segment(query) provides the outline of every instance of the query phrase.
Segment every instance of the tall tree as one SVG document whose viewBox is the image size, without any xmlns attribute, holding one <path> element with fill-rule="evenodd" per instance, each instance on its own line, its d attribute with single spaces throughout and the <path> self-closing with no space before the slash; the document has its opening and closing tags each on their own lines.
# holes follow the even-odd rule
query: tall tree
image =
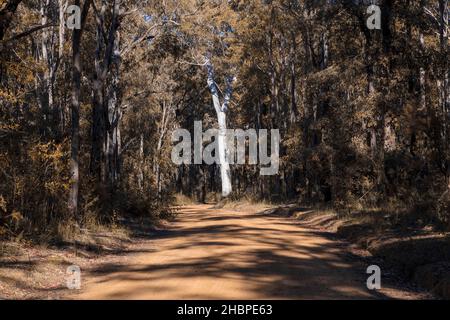
<svg viewBox="0 0 450 320">
<path fill-rule="evenodd" d="M 72 216 L 78 216 L 78 206 L 79 196 L 80 174 L 79 154 L 80 144 L 80 106 L 81 84 L 82 69 L 81 58 L 81 40 L 87 16 L 88 16 L 91 0 L 85 0 L 83 6 L 81 13 L 81 29 L 74 28 L 72 36 L 72 94 L 71 117 L 71 160 L 70 164 L 71 176 L 71 184 L 69 200 L 69 211 Z M 80 6 L 80 0 L 75 0 L 75 5 Z"/>
</svg>

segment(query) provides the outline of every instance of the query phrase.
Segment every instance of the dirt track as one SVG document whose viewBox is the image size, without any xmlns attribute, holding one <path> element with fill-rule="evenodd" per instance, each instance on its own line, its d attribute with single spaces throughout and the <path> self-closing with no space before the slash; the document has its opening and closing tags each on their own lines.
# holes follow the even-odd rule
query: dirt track
<svg viewBox="0 0 450 320">
<path fill-rule="evenodd" d="M 156 233 L 151 241 L 138 253 L 130 258 L 127 264 L 120 265 L 108 264 L 96 269 L 83 272 L 83 288 L 80 293 L 70 297 L 77 299 L 375 299 L 394 297 L 407 298 L 416 298 L 414 294 L 406 291 L 387 288 L 380 292 L 369 291 L 366 287 L 365 265 L 350 255 L 344 244 L 331 238 L 329 234 L 313 230 L 303 227 L 293 220 L 261 213 L 239 212 L 223 209 L 212 209 L 210 205 L 186 206 L 169 229 Z"/>
</svg>

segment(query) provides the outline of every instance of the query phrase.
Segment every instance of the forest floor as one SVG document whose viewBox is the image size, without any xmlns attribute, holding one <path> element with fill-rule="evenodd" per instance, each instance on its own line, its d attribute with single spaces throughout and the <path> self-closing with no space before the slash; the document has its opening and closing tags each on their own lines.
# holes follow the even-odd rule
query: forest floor
<svg viewBox="0 0 450 320">
<path fill-rule="evenodd" d="M 382 290 L 371 291 L 366 288 L 366 268 L 375 262 L 363 250 L 350 246 L 347 242 L 339 240 L 334 232 L 310 227 L 298 219 L 275 214 L 272 209 L 253 206 L 238 208 L 217 208 L 210 204 L 182 206 L 175 220 L 158 227 L 144 228 L 137 226 L 130 240 L 122 240 L 119 247 L 113 247 L 104 254 L 95 255 L 78 252 L 68 252 L 54 249 L 39 250 L 35 253 L 28 252 L 28 258 L 17 259 L 8 263 L 0 259 L 0 298 L 9 299 L 233 299 L 427 299 L 432 297 L 404 283 L 388 270 L 382 269 Z M 82 289 L 72 291 L 65 288 L 65 271 L 68 265 L 80 265 L 82 272 Z"/>
</svg>

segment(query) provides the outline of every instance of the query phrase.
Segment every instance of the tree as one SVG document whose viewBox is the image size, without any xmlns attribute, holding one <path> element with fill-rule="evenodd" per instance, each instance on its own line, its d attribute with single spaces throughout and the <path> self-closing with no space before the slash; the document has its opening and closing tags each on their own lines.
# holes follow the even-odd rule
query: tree
<svg viewBox="0 0 450 320">
<path fill-rule="evenodd" d="M 91 0 L 85 0 L 83 6 L 81 17 L 81 29 L 73 29 L 72 40 L 72 94 L 71 117 L 71 161 L 70 167 L 72 179 L 69 200 L 69 211 L 72 216 L 78 216 L 79 187 L 80 181 L 79 159 L 80 139 L 80 130 L 79 128 L 80 114 L 81 76 L 82 76 L 81 53 L 81 40 L 84 27 L 91 3 Z M 80 6 L 80 0 L 76 0 L 75 5 Z"/>
<path fill-rule="evenodd" d="M 210 60 L 207 57 L 205 62 L 208 74 L 207 81 L 212 97 L 213 105 L 217 115 L 217 121 L 219 126 L 218 141 L 218 149 L 220 164 L 222 187 L 222 196 L 227 197 L 232 193 L 231 177 L 231 172 L 228 158 L 230 153 L 230 149 L 227 145 L 227 131 L 226 114 L 230 106 L 230 102 L 232 94 L 232 82 L 236 79 L 232 76 L 226 77 L 226 86 L 222 105 L 220 102 L 219 91 L 216 82 L 215 83 L 214 69 Z"/>
</svg>

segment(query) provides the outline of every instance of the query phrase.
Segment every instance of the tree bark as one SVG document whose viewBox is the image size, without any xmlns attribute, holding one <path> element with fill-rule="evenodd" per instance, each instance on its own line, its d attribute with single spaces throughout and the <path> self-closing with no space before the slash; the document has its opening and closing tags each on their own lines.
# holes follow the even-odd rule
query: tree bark
<svg viewBox="0 0 450 320">
<path fill-rule="evenodd" d="M 105 100 L 105 86 L 108 75 L 111 70 L 111 66 L 115 58 L 120 59 L 120 56 L 115 57 L 118 47 L 118 43 L 116 38 L 119 25 L 118 20 L 120 5 L 119 1 L 114 0 L 113 4 L 111 21 L 108 33 L 106 34 L 104 25 L 107 8 L 108 6 L 106 1 L 102 1 L 102 6 L 98 16 L 96 17 L 97 29 L 96 33 L 97 41 L 97 45 L 95 59 L 95 68 L 93 85 L 92 142 L 90 171 L 99 181 L 104 182 L 112 179 L 110 165 L 111 151 L 114 146 L 112 134 L 113 128 L 112 129 L 113 119 L 110 120 L 111 116 L 110 108 L 118 108 L 117 101 L 111 105 L 111 98 L 115 99 L 108 94 L 117 95 L 115 88 L 108 93 Z M 113 76 L 118 82 L 118 68 Z M 106 46 L 102 45 L 106 42 Z"/>
<path fill-rule="evenodd" d="M 231 78 L 227 78 L 227 86 L 223 103 L 221 106 L 218 93 L 218 89 L 214 77 L 214 70 L 209 58 L 206 65 L 208 72 L 208 78 L 207 82 L 212 96 L 213 103 L 217 116 L 219 128 L 218 142 L 220 165 L 220 169 L 222 185 L 222 196 L 227 197 L 232 193 L 231 173 L 230 166 L 227 157 L 228 152 L 226 134 L 227 129 L 226 120 L 226 112 L 228 109 L 231 98 L 232 89 L 231 84 L 233 80 Z"/>
<path fill-rule="evenodd" d="M 78 218 L 78 208 L 79 186 L 80 181 L 79 166 L 80 131 L 79 117 L 81 88 L 81 75 L 82 71 L 81 60 L 81 39 L 85 20 L 87 16 L 91 2 L 91 0 L 85 0 L 82 12 L 82 21 L 80 29 L 74 29 L 73 33 L 72 42 L 72 94 L 71 117 L 72 121 L 71 126 L 71 159 L 70 163 L 71 175 L 71 183 L 68 208 L 71 215 Z M 80 0 L 76 0 L 74 4 L 80 6 Z"/>
</svg>

